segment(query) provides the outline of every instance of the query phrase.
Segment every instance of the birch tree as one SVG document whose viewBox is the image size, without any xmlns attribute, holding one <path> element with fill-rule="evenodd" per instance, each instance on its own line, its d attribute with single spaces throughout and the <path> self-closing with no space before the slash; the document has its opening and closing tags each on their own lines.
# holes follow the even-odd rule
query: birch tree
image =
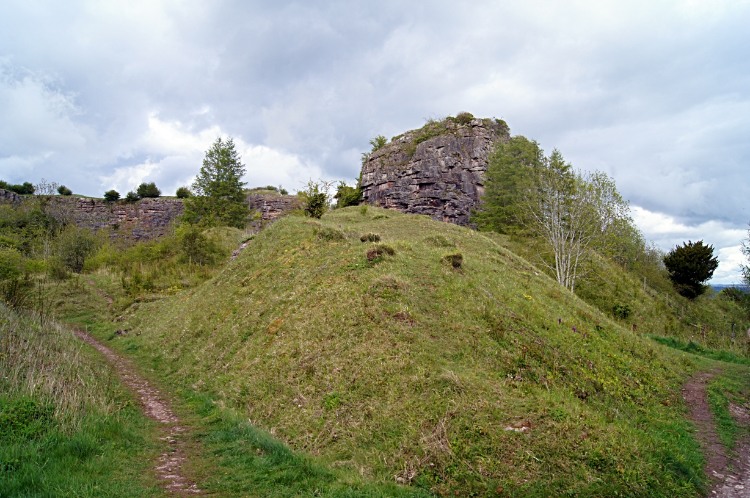
<svg viewBox="0 0 750 498">
<path fill-rule="evenodd" d="M 616 190 L 614 182 L 606 174 L 599 172 L 584 174 L 573 170 L 571 165 L 566 163 L 559 150 L 554 150 L 538 171 L 535 185 L 530 191 L 524 206 L 526 222 L 533 233 L 545 241 L 552 255 L 551 263 L 542 258 L 543 263 L 552 271 L 560 284 L 573 291 L 582 267 L 594 249 L 605 250 L 616 239 L 619 232 L 629 225 L 628 205 Z"/>
</svg>

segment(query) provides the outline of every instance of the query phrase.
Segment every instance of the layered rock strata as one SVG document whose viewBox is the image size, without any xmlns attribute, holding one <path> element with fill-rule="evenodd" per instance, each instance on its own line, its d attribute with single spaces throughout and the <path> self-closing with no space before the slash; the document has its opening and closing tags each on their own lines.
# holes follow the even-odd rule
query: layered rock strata
<svg viewBox="0 0 750 498">
<path fill-rule="evenodd" d="M 391 143 L 372 153 L 363 166 L 361 184 L 364 202 L 413 214 L 423 214 L 437 220 L 464 225 L 468 224 L 472 209 L 478 206 L 480 198 L 483 194 L 488 159 L 498 140 L 505 141 L 510 137 L 508 127 L 502 120 L 474 119 L 466 124 L 460 124 L 449 118 L 441 122 L 429 124 L 419 130 L 413 130 L 393 139 Z"/>
</svg>

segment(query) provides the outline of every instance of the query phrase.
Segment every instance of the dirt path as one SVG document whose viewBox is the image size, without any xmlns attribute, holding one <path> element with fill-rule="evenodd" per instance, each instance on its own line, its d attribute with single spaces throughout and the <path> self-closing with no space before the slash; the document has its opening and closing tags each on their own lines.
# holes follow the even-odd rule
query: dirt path
<svg viewBox="0 0 750 498">
<path fill-rule="evenodd" d="M 709 497 L 730 498 L 750 497 L 750 448 L 747 442 L 738 443 L 736 458 L 729 458 L 724 447 L 721 443 L 715 428 L 712 415 L 707 401 L 706 384 L 714 377 L 715 373 L 709 372 L 704 372 L 692 378 L 682 389 L 682 395 L 691 412 L 691 418 L 697 427 L 697 436 L 703 448 L 707 462 L 705 468 L 706 473 L 713 481 Z"/>
<path fill-rule="evenodd" d="M 178 494 L 194 495 L 203 494 L 202 490 L 183 473 L 183 467 L 186 460 L 186 456 L 184 436 L 186 431 L 180 424 L 179 420 L 172 411 L 166 396 L 147 381 L 136 373 L 132 365 L 128 360 L 121 357 L 86 333 L 79 330 L 74 330 L 75 334 L 82 340 L 100 351 L 115 367 L 124 385 L 139 396 L 145 415 L 163 424 L 162 431 L 163 435 L 160 439 L 168 443 L 168 450 L 163 453 L 155 465 L 155 472 L 167 491 Z"/>
</svg>

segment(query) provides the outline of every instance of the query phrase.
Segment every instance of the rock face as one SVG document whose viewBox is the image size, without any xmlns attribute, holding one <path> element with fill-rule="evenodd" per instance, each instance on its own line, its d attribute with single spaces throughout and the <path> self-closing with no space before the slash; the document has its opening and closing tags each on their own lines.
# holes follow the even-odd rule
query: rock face
<svg viewBox="0 0 750 498">
<path fill-rule="evenodd" d="M 15 204 L 23 201 L 23 196 L 11 191 L 3 189 L 0 189 L 0 203 L 11 203 Z"/>
<path fill-rule="evenodd" d="M 167 233 L 176 217 L 180 216 L 184 210 L 183 201 L 178 199 L 152 198 L 143 199 L 135 203 L 106 203 L 99 199 L 76 198 L 68 198 L 75 203 L 73 216 L 77 225 L 97 230 L 104 229 L 112 229 L 114 237 L 135 241 L 148 240 L 161 237 Z M 64 198 L 55 198 L 63 202 L 69 200 Z"/>
<path fill-rule="evenodd" d="M 173 223 L 184 211 L 183 199 L 147 198 L 134 203 L 117 202 L 113 203 L 106 203 L 102 200 L 69 196 L 52 196 L 48 199 L 57 218 L 71 220 L 79 226 L 86 227 L 96 230 L 106 229 L 111 230 L 110 236 L 115 239 L 135 242 L 158 238 L 168 233 L 172 228 Z M 249 219 L 251 225 L 258 229 L 263 225 L 302 206 L 297 196 L 289 195 L 251 194 L 245 199 L 250 208 Z M 0 189 L 0 203 L 9 203 L 18 204 L 34 196 L 21 196 L 10 191 Z"/>
<path fill-rule="evenodd" d="M 409 131 L 373 153 L 363 166 L 361 184 L 364 202 L 407 213 L 428 215 L 434 219 L 464 225 L 469 224 L 470 211 L 477 206 L 484 191 L 484 182 L 488 159 L 497 140 L 506 141 L 510 138 L 508 126 L 501 120 L 473 119 L 465 125 L 449 118 L 441 122 L 430 123 L 420 130 Z"/>
</svg>

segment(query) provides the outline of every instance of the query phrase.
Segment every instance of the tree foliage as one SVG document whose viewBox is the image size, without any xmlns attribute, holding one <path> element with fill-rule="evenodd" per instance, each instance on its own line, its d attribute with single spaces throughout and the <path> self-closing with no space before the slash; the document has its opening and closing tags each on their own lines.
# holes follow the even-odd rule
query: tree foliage
<svg viewBox="0 0 750 498">
<path fill-rule="evenodd" d="M 311 179 L 305 185 L 303 189 L 297 192 L 298 197 L 302 200 L 304 210 L 306 215 L 315 218 L 321 218 L 326 211 L 330 208 L 330 202 L 331 198 L 329 192 L 334 182 L 321 180 L 315 181 Z"/>
<path fill-rule="evenodd" d="M 104 201 L 108 203 L 116 202 L 120 197 L 120 193 L 113 189 L 104 193 Z"/>
<path fill-rule="evenodd" d="M 248 214 L 248 207 L 243 189 L 245 183 L 240 181 L 246 170 L 231 138 L 224 141 L 220 136 L 206 153 L 201 170 L 192 186 L 193 196 L 185 199 L 185 212 L 182 219 L 190 223 L 198 223 L 204 226 L 230 226 L 240 228 L 245 226 Z"/>
<path fill-rule="evenodd" d="M 34 194 L 34 185 L 29 182 L 25 182 L 22 184 L 10 184 L 7 182 L 0 180 L 0 189 L 4 189 L 23 195 L 29 195 Z"/>
<path fill-rule="evenodd" d="M 176 192 L 176 197 L 179 199 L 184 199 L 189 197 L 192 195 L 188 187 L 183 186 L 183 187 L 178 188 Z"/>
<path fill-rule="evenodd" d="M 689 299 L 694 299 L 705 292 L 706 288 L 704 283 L 711 278 L 718 265 L 718 259 L 713 256 L 714 247 L 710 245 L 704 245 L 702 240 L 694 243 L 690 241 L 674 248 L 663 258 L 669 277 L 678 293 Z"/>
<path fill-rule="evenodd" d="M 747 264 L 741 264 L 741 269 L 745 283 L 750 286 L 750 228 L 748 231 L 748 237 L 741 242 L 741 250 L 743 254 L 747 259 Z"/>
<path fill-rule="evenodd" d="M 155 182 L 146 183 L 142 182 L 137 188 L 136 192 L 139 198 L 157 198 L 161 196 L 161 191 L 156 187 Z"/>
<path fill-rule="evenodd" d="M 475 213 L 472 220 L 481 229 L 497 231 L 501 233 L 516 233 L 523 229 L 523 202 L 527 192 L 531 190 L 534 184 L 534 180 L 545 160 L 543 153 L 537 142 L 529 140 L 522 136 L 512 137 L 507 143 L 499 143 L 489 160 L 481 210 Z"/>
<path fill-rule="evenodd" d="M 548 267 L 560 284 L 572 290 L 594 250 L 611 258 L 625 245 L 624 241 L 639 234 L 632 224 L 628 204 L 617 191 L 614 181 L 602 172 L 586 173 L 575 171 L 558 150 L 546 157 L 537 142 L 518 136 L 498 145 L 489 162 L 482 209 L 471 218 L 481 228 L 512 234 L 531 234 L 543 240 L 548 252 L 540 254 L 541 263 Z"/>
<path fill-rule="evenodd" d="M 57 189 L 58 194 L 62 196 L 69 196 L 73 194 L 72 190 L 63 185 L 60 185 Z"/>
</svg>

